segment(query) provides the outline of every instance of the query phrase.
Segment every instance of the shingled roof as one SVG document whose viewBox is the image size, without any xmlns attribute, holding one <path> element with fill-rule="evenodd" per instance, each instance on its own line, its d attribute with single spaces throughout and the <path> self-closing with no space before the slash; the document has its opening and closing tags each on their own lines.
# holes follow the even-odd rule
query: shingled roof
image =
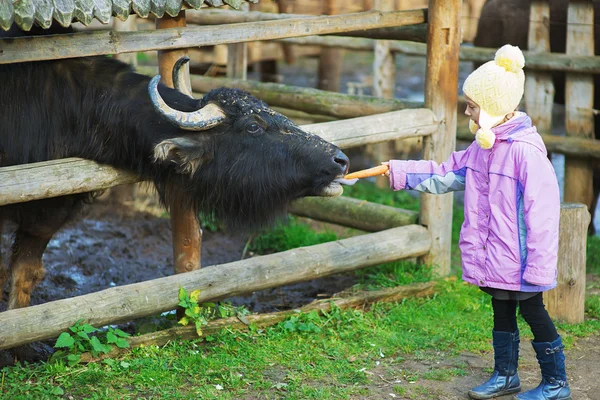
<svg viewBox="0 0 600 400">
<path fill-rule="evenodd" d="M 184 8 L 199 9 L 204 3 L 209 6 L 218 7 L 227 4 L 237 9 L 245 2 L 257 3 L 258 0 L 128 0 L 1 0 L 0 5 L 0 25 L 4 30 L 8 30 L 14 21 L 21 29 L 28 31 L 35 23 L 44 28 L 50 27 L 54 20 L 64 27 L 68 27 L 73 22 L 80 22 L 86 25 L 91 23 L 94 18 L 103 23 L 108 23 L 112 15 L 124 20 L 133 12 L 143 18 L 147 17 L 150 13 L 157 17 L 161 17 L 165 14 L 175 16 Z"/>
</svg>

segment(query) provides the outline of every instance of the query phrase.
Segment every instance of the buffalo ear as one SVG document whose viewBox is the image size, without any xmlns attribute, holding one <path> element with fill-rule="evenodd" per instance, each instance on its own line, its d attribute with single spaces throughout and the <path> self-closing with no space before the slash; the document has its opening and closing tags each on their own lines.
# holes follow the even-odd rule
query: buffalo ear
<svg viewBox="0 0 600 400">
<path fill-rule="evenodd" d="M 154 158 L 156 162 L 171 162 L 176 164 L 178 172 L 181 173 L 193 175 L 203 163 L 207 162 L 212 158 L 207 150 L 205 140 L 196 140 L 185 137 L 177 137 L 162 141 L 155 146 L 154 151 Z"/>
</svg>

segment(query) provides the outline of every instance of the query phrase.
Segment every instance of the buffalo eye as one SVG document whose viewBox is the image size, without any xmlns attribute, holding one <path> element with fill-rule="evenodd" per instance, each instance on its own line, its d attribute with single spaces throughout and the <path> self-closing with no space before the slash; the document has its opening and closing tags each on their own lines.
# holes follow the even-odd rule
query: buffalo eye
<svg viewBox="0 0 600 400">
<path fill-rule="evenodd" d="M 248 133 L 254 136 L 255 136 L 259 135 L 264 132 L 264 128 L 262 126 L 255 122 L 251 122 L 247 124 L 245 128 Z"/>
</svg>

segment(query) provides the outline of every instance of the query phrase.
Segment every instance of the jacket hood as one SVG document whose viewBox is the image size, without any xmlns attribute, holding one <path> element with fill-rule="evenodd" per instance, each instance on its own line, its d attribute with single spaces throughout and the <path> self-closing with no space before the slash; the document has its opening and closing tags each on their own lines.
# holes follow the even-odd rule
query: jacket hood
<svg viewBox="0 0 600 400">
<path fill-rule="evenodd" d="M 546 155 L 547 151 L 542 138 L 532 124 L 531 118 L 526 114 L 522 112 L 516 112 L 514 117 L 504 123 L 493 128 L 492 129 L 496 136 L 496 141 L 504 141 L 511 142 L 515 141 L 528 143 L 534 146 Z"/>
</svg>

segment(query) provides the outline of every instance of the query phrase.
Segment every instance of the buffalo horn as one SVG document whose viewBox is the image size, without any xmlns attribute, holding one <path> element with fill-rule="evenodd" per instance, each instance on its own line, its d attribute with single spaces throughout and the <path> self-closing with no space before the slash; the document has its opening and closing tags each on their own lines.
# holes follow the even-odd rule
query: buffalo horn
<svg viewBox="0 0 600 400">
<path fill-rule="evenodd" d="M 185 130 L 196 131 L 200 131 L 207 130 L 221 123 L 226 117 L 224 112 L 218 105 L 211 103 L 196 111 L 190 112 L 179 111 L 174 109 L 167 105 L 158 92 L 158 86 L 161 76 L 157 75 L 149 82 L 149 94 L 154 107 L 157 112 L 162 115 L 174 124 Z"/>
<path fill-rule="evenodd" d="M 184 66 L 190 61 L 190 57 L 184 56 L 177 60 L 173 67 L 172 77 L 174 88 L 184 94 L 190 97 L 193 97 L 192 93 L 187 84 L 186 83 L 185 70 Z"/>
</svg>

